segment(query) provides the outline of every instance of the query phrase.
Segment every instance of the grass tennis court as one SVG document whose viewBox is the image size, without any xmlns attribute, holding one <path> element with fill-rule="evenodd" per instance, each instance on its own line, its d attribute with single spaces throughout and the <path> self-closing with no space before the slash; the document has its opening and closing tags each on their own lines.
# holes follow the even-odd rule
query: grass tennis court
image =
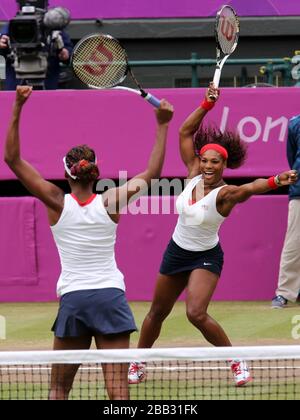
<svg viewBox="0 0 300 420">
<path fill-rule="evenodd" d="M 273 370 L 276 366 L 267 366 L 265 361 L 262 366 L 251 364 L 255 381 L 245 388 L 238 389 L 233 385 L 231 372 L 224 362 L 216 362 L 191 365 L 190 368 L 181 360 L 176 368 L 148 365 L 148 379 L 144 384 L 130 386 L 132 399 L 172 399 L 176 400 L 193 399 L 199 400 L 212 399 L 294 399 L 300 392 L 299 361 L 296 366 L 296 374 L 289 379 L 285 377 L 288 371 L 280 367 L 278 371 Z M 270 310 L 270 302 L 212 302 L 209 313 L 219 321 L 231 338 L 234 345 L 251 346 L 280 344 L 300 345 L 300 340 L 292 339 L 292 318 L 300 313 L 300 305 L 293 305 L 283 310 Z M 6 340 L 0 340 L 0 350 L 43 350 L 52 348 L 52 334 L 50 330 L 56 314 L 58 303 L 0 303 L 0 314 L 6 318 Z M 30 371 L 25 367 L 24 374 L 21 367 L 9 368 L 12 381 L 9 386 L 8 373 L 3 372 L 1 394 L 3 399 L 47 399 L 50 374 L 50 366 Z M 161 336 L 156 345 L 158 347 L 182 347 L 195 346 L 199 347 L 208 345 L 202 337 L 186 319 L 184 302 L 178 302 L 164 325 Z M 90 366 L 77 375 L 70 399 L 106 399 L 101 368 Z M 139 328 L 149 307 L 149 302 L 132 302 L 131 306 L 136 318 L 137 324 Z M 132 337 L 132 346 L 136 346 L 139 333 L 134 333 Z M 271 382 L 268 378 L 267 373 L 275 376 Z"/>
<path fill-rule="evenodd" d="M 292 339 L 292 330 L 295 326 L 292 322 L 293 317 L 300 314 L 300 306 L 296 304 L 282 310 L 270 310 L 270 302 L 213 302 L 208 311 L 222 326 L 228 334 L 234 345 L 263 345 L 300 344 L 300 340 Z M 6 340 L 0 340 L 0 350 L 44 350 L 52 348 L 52 334 L 50 330 L 56 315 L 58 304 L 53 302 L 50 303 L 0 303 L 0 315 L 4 316 L 6 321 Z M 183 302 L 178 302 L 163 326 L 162 333 L 155 346 L 160 347 L 199 346 L 207 346 L 206 342 L 194 327 L 187 320 L 185 314 L 185 306 Z M 139 328 L 149 307 L 150 302 L 131 302 L 131 307 L 135 316 Z M 133 333 L 132 338 L 132 346 L 137 345 L 138 333 Z"/>
</svg>

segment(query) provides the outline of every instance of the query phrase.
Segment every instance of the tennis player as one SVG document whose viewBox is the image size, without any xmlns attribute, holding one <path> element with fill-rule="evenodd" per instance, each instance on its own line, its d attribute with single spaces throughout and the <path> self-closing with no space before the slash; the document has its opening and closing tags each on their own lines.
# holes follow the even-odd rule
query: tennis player
<svg viewBox="0 0 300 420">
<path fill-rule="evenodd" d="M 189 181 L 176 203 L 179 216 L 175 230 L 163 257 L 151 307 L 143 323 L 138 348 L 150 348 L 159 336 L 162 324 L 171 311 L 177 298 L 185 288 L 187 292 L 186 303 L 186 311 L 188 319 L 203 335 L 209 343 L 215 346 L 231 346 L 231 342 L 220 325 L 208 315 L 207 310 L 221 274 L 223 265 L 223 252 L 219 240 L 218 232 L 222 223 L 230 214 L 234 206 L 249 199 L 252 195 L 264 193 L 281 186 L 290 185 L 297 181 L 297 171 L 288 171 L 266 179 L 258 179 L 253 182 L 239 186 L 227 185 L 223 178 L 223 172 L 226 167 L 233 169 L 240 167 L 246 159 L 246 148 L 239 136 L 227 131 L 222 133 L 217 129 L 199 127 L 204 117 L 216 105 L 209 97 L 218 97 L 220 91 L 210 84 L 204 100 L 198 108 L 187 117 L 180 130 L 180 145 L 181 157 L 187 168 Z M 245 361 L 233 360 L 231 366 L 236 385 L 241 386 L 252 380 Z M 129 372 L 129 383 L 138 383 L 145 378 L 145 363 L 132 363 Z"/>
<path fill-rule="evenodd" d="M 125 287 L 122 273 L 117 268 L 114 253 L 117 225 L 119 221 L 121 208 L 138 192 L 142 193 L 141 180 L 150 185 L 152 179 L 158 179 L 162 169 L 165 152 L 168 126 L 173 114 L 173 108 L 165 99 L 161 103 L 160 108 L 156 111 L 157 127 L 156 139 L 148 165 L 144 172 L 131 179 L 128 183 L 119 188 L 109 190 L 101 196 L 93 194 L 93 186 L 99 172 L 94 151 L 86 146 L 73 147 L 64 157 L 64 170 L 71 189 L 71 194 L 65 195 L 61 189 L 46 180 L 27 162 L 20 157 L 19 126 L 22 109 L 32 92 L 32 88 L 25 86 L 18 86 L 16 93 L 16 97 L 10 122 L 5 147 L 5 161 L 27 189 L 45 204 L 54 239 L 59 252 L 62 269 L 57 286 L 57 292 L 60 299 L 59 312 L 53 327 L 54 335 L 54 350 L 66 350 L 89 349 L 94 336 L 97 349 L 117 349 L 129 347 L 130 333 L 136 330 L 134 319 L 124 294 Z M 110 399 L 129 399 L 127 375 L 129 364 L 103 364 L 106 387 Z M 54 365 L 52 369 L 50 399 L 67 399 L 79 365 Z"/>
</svg>

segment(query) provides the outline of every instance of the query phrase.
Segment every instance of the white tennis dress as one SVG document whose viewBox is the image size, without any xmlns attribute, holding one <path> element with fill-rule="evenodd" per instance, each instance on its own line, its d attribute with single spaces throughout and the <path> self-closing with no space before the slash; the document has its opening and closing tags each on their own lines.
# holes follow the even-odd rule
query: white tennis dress
<svg viewBox="0 0 300 420">
<path fill-rule="evenodd" d="M 201 199 L 194 204 L 190 204 L 193 190 L 203 177 L 199 175 L 190 180 L 187 186 L 179 196 L 176 202 L 177 211 L 179 215 L 176 227 L 172 237 L 175 243 L 183 249 L 191 251 L 205 251 L 213 248 L 218 244 L 219 240 L 218 230 L 225 219 L 217 210 L 216 201 L 218 193 L 225 185 L 214 189 Z"/>
<path fill-rule="evenodd" d="M 66 293 L 78 290 L 98 289 L 107 288 L 118 288 L 125 291 L 124 276 L 117 267 L 114 248 L 115 248 L 117 224 L 112 221 L 107 212 L 103 203 L 102 196 L 96 194 L 82 206 L 71 194 L 66 194 L 65 198 L 63 211 L 59 220 L 56 225 L 51 226 L 52 233 L 57 246 L 60 258 L 62 271 L 57 284 L 57 295 L 61 296 Z"/>
</svg>

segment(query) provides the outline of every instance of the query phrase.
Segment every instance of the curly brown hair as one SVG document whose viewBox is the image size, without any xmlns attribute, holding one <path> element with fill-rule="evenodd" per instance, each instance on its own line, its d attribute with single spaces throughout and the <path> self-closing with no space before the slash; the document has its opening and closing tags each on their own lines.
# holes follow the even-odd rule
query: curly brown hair
<svg viewBox="0 0 300 420">
<path fill-rule="evenodd" d="M 216 127 L 209 126 L 207 127 L 200 126 L 198 130 L 195 134 L 194 139 L 195 152 L 199 157 L 199 152 L 204 145 L 211 143 L 215 143 L 220 145 L 226 149 L 228 153 L 227 166 L 228 168 L 233 169 L 239 168 L 245 162 L 247 155 L 247 145 L 243 142 L 238 134 L 230 131 L 226 131 L 222 132 Z"/>
<path fill-rule="evenodd" d="M 66 158 L 66 163 L 72 175 L 76 176 L 78 181 L 85 184 L 95 181 L 99 176 L 99 171 L 98 167 L 96 163 L 96 156 L 94 150 L 86 145 L 80 145 L 73 148 L 67 153 Z"/>
</svg>

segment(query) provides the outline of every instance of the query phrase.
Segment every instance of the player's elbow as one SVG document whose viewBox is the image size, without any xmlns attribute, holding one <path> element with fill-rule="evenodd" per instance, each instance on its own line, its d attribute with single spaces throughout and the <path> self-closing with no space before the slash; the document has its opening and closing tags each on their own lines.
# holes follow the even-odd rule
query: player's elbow
<svg viewBox="0 0 300 420">
<path fill-rule="evenodd" d="M 11 154 L 7 153 L 5 153 L 4 158 L 5 163 L 11 168 L 15 167 L 19 159 L 19 158 Z"/>
</svg>

